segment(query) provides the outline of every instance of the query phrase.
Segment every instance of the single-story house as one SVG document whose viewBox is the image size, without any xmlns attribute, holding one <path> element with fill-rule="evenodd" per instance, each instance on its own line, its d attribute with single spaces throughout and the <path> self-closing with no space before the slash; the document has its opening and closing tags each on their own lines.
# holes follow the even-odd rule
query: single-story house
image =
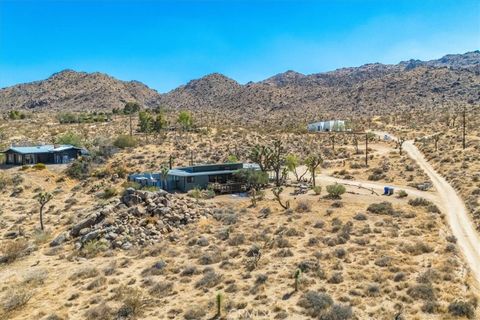
<svg viewBox="0 0 480 320">
<path fill-rule="evenodd" d="M 13 146 L 2 152 L 5 156 L 5 164 L 10 165 L 26 165 L 39 163 L 50 164 L 63 164 L 68 163 L 82 155 L 87 154 L 87 150 L 70 145 L 39 145 L 37 146 Z"/>
<path fill-rule="evenodd" d="M 322 121 L 308 124 L 307 127 L 308 131 L 317 132 L 333 132 L 346 131 L 346 121 L 344 120 L 331 120 L 327 121 Z"/>
<path fill-rule="evenodd" d="M 158 187 L 170 192 L 176 191 L 187 192 L 195 188 L 205 189 L 212 185 L 223 185 L 234 184 L 234 173 L 242 169 L 251 169 L 258 170 L 259 168 L 257 164 L 237 163 L 225 163 L 223 164 L 209 164 L 185 167 L 181 167 L 170 169 L 166 177 L 162 177 L 161 173 L 150 173 L 134 174 L 129 176 L 129 180 L 136 182 L 143 186 L 153 186 Z M 238 188 L 230 188 L 229 191 L 234 191 Z"/>
</svg>

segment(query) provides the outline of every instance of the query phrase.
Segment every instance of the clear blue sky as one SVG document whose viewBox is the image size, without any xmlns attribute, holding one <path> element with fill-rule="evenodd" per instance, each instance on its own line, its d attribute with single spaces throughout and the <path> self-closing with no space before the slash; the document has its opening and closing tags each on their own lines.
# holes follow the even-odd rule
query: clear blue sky
<svg viewBox="0 0 480 320">
<path fill-rule="evenodd" d="M 438 58 L 448 53 L 462 53 L 480 48 L 480 0 L 456 0 L 312 1 L 219 1 L 138 1 L 88 0 L 84 1 L 0 0 L 0 87 L 46 78 L 53 73 L 67 68 L 79 71 L 101 71 L 123 80 L 139 80 L 163 93 L 192 79 L 214 72 L 220 72 L 242 83 L 259 80 L 290 69 L 309 74 L 372 62 L 393 63 L 412 58 L 427 59 Z"/>
</svg>

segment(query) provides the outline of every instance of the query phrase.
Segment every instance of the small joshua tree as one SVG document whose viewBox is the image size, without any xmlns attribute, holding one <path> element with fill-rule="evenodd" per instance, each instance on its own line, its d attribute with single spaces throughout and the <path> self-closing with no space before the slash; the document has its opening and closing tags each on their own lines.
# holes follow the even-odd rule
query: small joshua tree
<svg viewBox="0 0 480 320">
<path fill-rule="evenodd" d="M 317 169 L 323 162 L 323 158 L 320 156 L 322 155 L 311 155 L 306 159 L 305 163 L 307 167 L 311 174 L 313 188 L 314 187 L 316 186 L 315 175 Z"/>
<path fill-rule="evenodd" d="M 42 232 L 44 230 L 43 217 L 43 210 L 46 204 L 51 200 L 52 200 L 53 196 L 51 193 L 45 192 L 40 192 L 34 197 L 40 204 L 40 213 L 39 211 L 40 217 L 40 224 Z"/>
<path fill-rule="evenodd" d="M 283 191 L 283 188 L 281 187 L 275 187 L 277 188 L 273 188 L 272 191 L 276 199 L 281 206 L 283 208 L 286 210 L 290 208 L 290 202 L 287 200 L 284 204 L 282 201 L 280 195 Z"/>
<path fill-rule="evenodd" d="M 402 155 L 403 151 L 403 145 L 406 140 L 404 137 L 400 137 L 397 141 L 397 146 L 399 149 L 399 154 Z"/>
<path fill-rule="evenodd" d="M 299 284 L 301 275 L 301 271 L 302 270 L 298 269 L 295 271 L 294 278 L 295 279 L 294 288 L 295 292 L 297 292 L 299 287 Z"/>
<path fill-rule="evenodd" d="M 169 169 L 167 166 L 163 165 L 161 168 L 160 173 L 162 181 L 162 188 L 165 189 L 167 188 L 167 180 Z"/>
<path fill-rule="evenodd" d="M 221 317 L 221 311 L 222 307 L 223 297 L 222 293 L 218 293 L 216 296 L 217 312 L 216 316 L 219 317 Z"/>
</svg>

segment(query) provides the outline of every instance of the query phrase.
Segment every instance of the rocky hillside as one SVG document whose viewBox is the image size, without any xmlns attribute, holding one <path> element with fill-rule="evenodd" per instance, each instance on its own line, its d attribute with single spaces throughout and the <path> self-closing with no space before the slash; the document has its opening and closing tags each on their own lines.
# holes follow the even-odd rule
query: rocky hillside
<svg viewBox="0 0 480 320">
<path fill-rule="evenodd" d="M 0 109 L 38 109 L 61 110 L 110 110 L 116 107 L 123 107 L 126 102 L 131 101 L 137 101 L 147 106 L 154 106 L 159 94 L 142 83 L 137 81 L 124 82 L 102 73 L 92 73 L 78 72 L 71 70 L 65 70 L 58 73 L 54 74 L 46 80 L 12 86 L 4 89 L 0 89 Z"/>
<path fill-rule="evenodd" d="M 447 55 L 440 59 L 428 61 L 412 60 L 401 62 L 397 65 L 369 64 L 358 67 L 340 69 L 330 72 L 306 75 L 293 71 L 278 74 L 263 81 L 242 85 L 223 75 L 216 73 L 194 80 L 167 93 L 161 95 L 138 82 L 124 82 L 100 73 L 91 74 L 65 71 L 54 75 L 47 80 L 0 89 L 0 109 L 27 108 L 74 110 L 97 109 L 109 109 L 122 106 L 125 102 L 135 100 L 148 107 L 163 106 L 171 110 L 188 109 L 199 113 L 246 122 L 258 122 L 266 119 L 284 123 L 316 119 L 333 113 L 340 116 L 383 114 L 408 111 L 414 108 L 430 109 L 469 102 L 478 103 L 480 99 L 480 50 L 468 53 Z"/>
</svg>

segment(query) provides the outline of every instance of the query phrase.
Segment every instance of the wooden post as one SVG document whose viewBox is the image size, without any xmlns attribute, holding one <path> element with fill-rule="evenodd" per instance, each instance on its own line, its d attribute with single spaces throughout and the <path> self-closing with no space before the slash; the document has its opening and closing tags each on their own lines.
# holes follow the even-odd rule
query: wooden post
<svg viewBox="0 0 480 320">
<path fill-rule="evenodd" d="M 466 107 L 464 104 L 463 111 L 463 115 L 462 113 L 463 121 L 463 126 L 462 141 L 462 145 L 463 149 L 466 149 L 466 116 Z"/>
<path fill-rule="evenodd" d="M 132 121 L 132 113 L 131 111 L 129 115 L 130 131 L 130 136 L 134 135 L 133 134 Z"/>
<path fill-rule="evenodd" d="M 173 163 L 173 158 L 171 154 L 169 157 L 169 169 L 172 169 Z"/>
<path fill-rule="evenodd" d="M 365 149 L 365 164 L 368 168 L 368 133 L 366 133 L 365 136 L 366 136 Z"/>
</svg>

